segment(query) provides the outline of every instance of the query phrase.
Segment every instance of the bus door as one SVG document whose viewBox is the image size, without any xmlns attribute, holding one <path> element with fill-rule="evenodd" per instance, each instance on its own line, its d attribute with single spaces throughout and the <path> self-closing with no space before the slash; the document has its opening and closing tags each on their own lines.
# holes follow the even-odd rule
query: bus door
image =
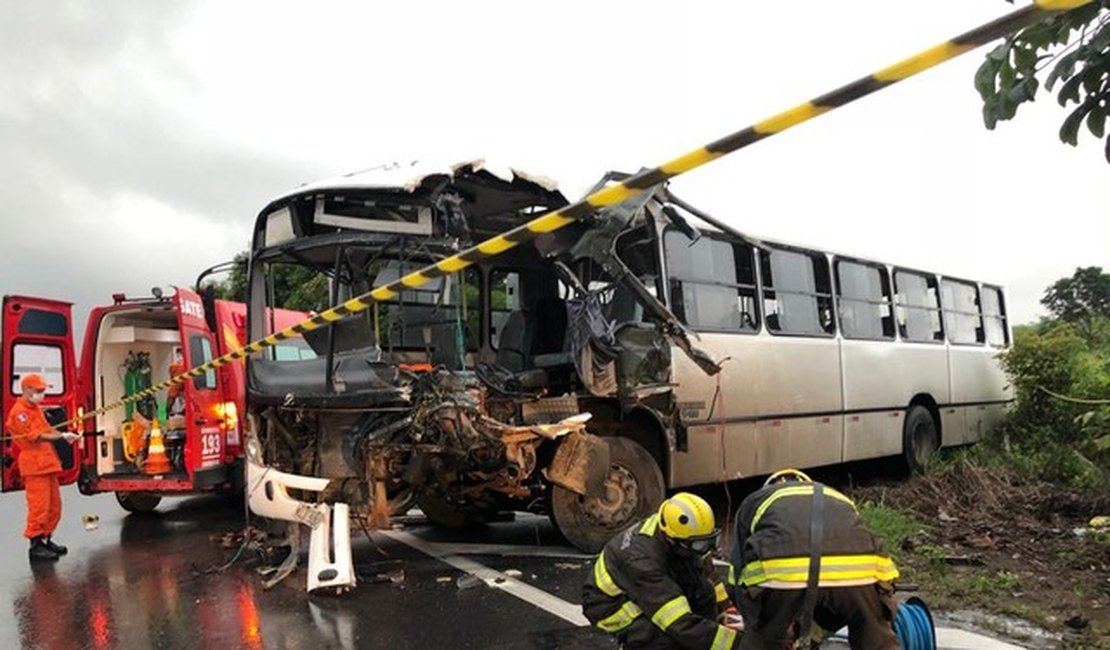
<svg viewBox="0 0 1110 650">
<path fill-rule="evenodd" d="M 47 420 L 53 425 L 61 424 L 74 416 L 76 411 L 77 375 L 72 331 L 71 304 L 49 299 L 19 296 L 4 296 L 3 301 L 2 328 L 3 337 L 2 354 L 2 408 L 4 419 L 22 394 L 20 382 L 23 376 L 33 373 L 41 374 L 50 386 L 46 391 L 42 407 Z M 22 490 L 23 483 L 18 471 L 18 450 L 12 440 L 5 437 L 0 445 L 0 464 L 2 468 L 0 487 L 4 492 Z M 70 443 L 60 440 L 52 442 L 62 464 L 61 485 L 75 483 L 79 473 L 81 440 Z"/>
<path fill-rule="evenodd" d="M 222 398 L 217 371 L 209 370 L 197 376 L 190 378 L 184 383 L 186 429 L 187 433 L 185 444 L 185 464 L 191 477 L 199 471 L 222 466 L 225 443 L 221 416 Z M 183 351 L 187 368 L 194 368 L 215 359 L 216 345 L 205 318 L 204 307 L 197 293 L 177 287 L 175 298 Z"/>
</svg>

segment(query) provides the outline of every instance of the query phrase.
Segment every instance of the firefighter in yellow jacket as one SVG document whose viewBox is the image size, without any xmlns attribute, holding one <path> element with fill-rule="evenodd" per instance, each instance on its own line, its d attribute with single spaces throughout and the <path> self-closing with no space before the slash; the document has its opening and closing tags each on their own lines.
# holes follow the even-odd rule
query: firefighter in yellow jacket
<svg viewBox="0 0 1110 650">
<path fill-rule="evenodd" d="M 899 573 L 877 538 L 866 529 L 852 501 L 837 491 L 814 481 L 798 470 L 784 470 L 772 475 L 762 488 L 744 499 L 737 514 L 727 590 L 743 616 L 745 633 L 738 647 L 744 650 L 779 650 L 790 647 L 799 639 L 820 639 L 847 625 L 852 650 L 893 650 L 900 647 L 892 626 L 896 608 L 891 583 Z"/>
<path fill-rule="evenodd" d="M 718 622 L 718 617 L 728 605 L 724 585 L 713 582 L 710 555 L 715 548 L 719 533 L 711 507 L 700 497 L 687 493 L 679 493 L 664 501 L 657 513 L 623 531 L 608 542 L 598 557 L 583 590 L 583 612 L 592 624 L 617 637 L 623 648 L 630 650 L 651 649 L 729 650 L 736 645 L 737 631 Z"/>
</svg>

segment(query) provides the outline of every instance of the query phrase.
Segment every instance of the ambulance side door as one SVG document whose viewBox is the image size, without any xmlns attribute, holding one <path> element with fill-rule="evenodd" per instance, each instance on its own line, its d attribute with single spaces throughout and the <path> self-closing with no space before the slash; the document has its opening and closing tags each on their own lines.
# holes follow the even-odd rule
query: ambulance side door
<svg viewBox="0 0 1110 650">
<path fill-rule="evenodd" d="M 0 355 L 3 421 L 22 393 L 19 381 L 27 374 L 36 373 L 42 375 L 51 388 L 47 389 L 42 405 L 45 416 L 52 425 L 59 425 L 75 416 L 77 407 L 77 373 L 72 328 L 71 304 L 44 298 L 20 296 L 4 296 L 2 311 L 2 351 Z M 6 492 L 24 489 L 18 470 L 18 451 L 5 428 L 5 437 L 0 443 L 0 491 Z M 62 465 L 62 473 L 59 478 L 62 485 L 75 483 L 80 470 L 80 441 L 69 443 L 59 440 L 53 442 Z M 69 430 L 80 430 L 75 426 Z"/>
<path fill-rule="evenodd" d="M 184 384 L 186 425 L 187 435 L 185 454 L 185 463 L 191 475 L 197 471 L 222 465 L 225 443 L 221 415 L 221 395 L 219 375 L 216 370 L 210 369 L 188 379 Z M 203 303 L 197 293 L 177 287 L 175 299 L 186 366 L 191 370 L 208 362 L 217 356 L 216 343 L 206 321 Z"/>
</svg>

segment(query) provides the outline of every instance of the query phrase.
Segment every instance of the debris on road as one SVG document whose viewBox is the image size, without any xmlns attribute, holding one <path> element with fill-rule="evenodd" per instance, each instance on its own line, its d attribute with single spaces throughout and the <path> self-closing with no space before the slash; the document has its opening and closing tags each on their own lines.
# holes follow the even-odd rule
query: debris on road
<svg viewBox="0 0 1110 650">
<path fill-rule="evenodd" d="M 402 560 L 385 560 L 356 564 L 355 571 L 358 578 L 377 583 L 384 583 L 399 584 L 405 581 L 405 574 Z"/>
<path fill-rule="evenodd" d="M 91 514 L 86 514 L 82 516 L 82 522 L 86 531 L 91 531 L 96 530 L 99 526 L 99 516 Z"/>
<path fill-rule="evenodd" d="M 582 564 L 577 563 L 565 562 L 558 562 L 553 565 L 555 569 L 564 570 L 577 570 L 582 568 Z"/>
<path fill-rule="evenodd" d="M 517 569 L 509 569 L 504 571 L 505 575 L 509 577 L 516 578 L 520 578 L 523 576 L 523 572 Z"/>
<path fill-rule="evenodd" d="M 457 580 L 456 587 L 461 591 L 476 587 L 484 583 L 482 580 L 475 576 L 467 574 L 467 575 L 462 576 Z"/>
<path fill-rule="evenodd" d="M 211 541 L 218 544 L 225 549 L 233 549 L 238 547 L 243 544 L 249 544 L 253 542 L 262 542 L 267 538 L 267 534 L 259 528 L 253 527 L 245 527 L 247 528 L 227 532 L 222 534 L 215 534 L 208 536 Z"/>
</svg>

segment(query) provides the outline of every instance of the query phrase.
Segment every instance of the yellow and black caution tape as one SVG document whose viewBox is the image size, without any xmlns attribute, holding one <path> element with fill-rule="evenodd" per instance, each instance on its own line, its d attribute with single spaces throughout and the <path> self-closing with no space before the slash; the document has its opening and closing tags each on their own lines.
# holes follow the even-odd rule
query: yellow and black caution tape
<svg viewBox="0 0 1110 650">
<path fill-rule="evenodd" d="M 436 278 L 456 273 L 478 262 L 500 254 L 545 233 L 557 230 L 586 217 L 600 209 L 617 204 L 645 190 L 768 137 L 907 78 L 1051 15 L 1090 4 L 1093 0 L 1037 0 L 1031 5 L 1020 9 L 818 97 L 798 105 L 656 167 L 640 172 L 621 182 L 605 187 L 566 207 L 546 214 L 468 249 L 349 300 L 296 324 L 149 388 L 79 416 L 57 427 L 63 428 L 138 400 L 275 345 L 281 341 L 298 336 L 367 309 L 374 303 L 396 297 L 404 290 L 420 286 Z"/>
</svg>

